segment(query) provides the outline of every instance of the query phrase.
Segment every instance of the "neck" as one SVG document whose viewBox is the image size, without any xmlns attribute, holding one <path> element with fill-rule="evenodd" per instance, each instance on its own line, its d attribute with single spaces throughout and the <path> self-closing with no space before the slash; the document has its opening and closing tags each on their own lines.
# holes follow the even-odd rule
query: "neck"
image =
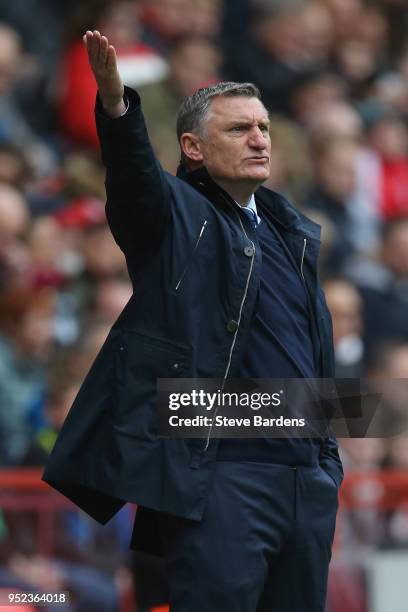
<svg viewBox="0 0 408 612">
<path fill-rule="evenodd" d="M 250 184 L 243 184 L 231 183 L 216 179 L 212 179 L 241 206 L 247 206 L 252 196 L 258 187 L 258 185 Z"/>
</svg>

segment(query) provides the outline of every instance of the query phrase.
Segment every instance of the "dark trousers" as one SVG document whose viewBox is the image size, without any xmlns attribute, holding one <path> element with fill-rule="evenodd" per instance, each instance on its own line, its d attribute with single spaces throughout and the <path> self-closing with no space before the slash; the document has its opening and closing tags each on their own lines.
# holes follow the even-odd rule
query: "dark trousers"
<svg viewBox="0 0 408 612">
<path fill-rule="evenodd" d="M 170 589 L 170 612 L 324 612 L 325 606 L 328 571 L 338 503 L 337 485 L 321 467 L 292 467 L 267 463 L 219 461 L 216 465 L 214 477 L 203 520 L 196 522 L 162 514 L 159 519 L 160 531 L 163 539 Z"/>
</svg>

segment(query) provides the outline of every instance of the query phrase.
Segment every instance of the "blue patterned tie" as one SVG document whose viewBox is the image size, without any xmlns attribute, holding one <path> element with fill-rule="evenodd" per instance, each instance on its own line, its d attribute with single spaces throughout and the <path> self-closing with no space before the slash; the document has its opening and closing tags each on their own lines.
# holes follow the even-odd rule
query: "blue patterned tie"
<svg viewBox="0 0 408 612">
<path fill-rule="evenodd" d="M 256 215 L 255 211 L 247 207 L 242 207 L 242 210 L 244 213 L 248 218 L 253 228 L 256 229 L 258 225 L 257 215 Z"/>
</svg>

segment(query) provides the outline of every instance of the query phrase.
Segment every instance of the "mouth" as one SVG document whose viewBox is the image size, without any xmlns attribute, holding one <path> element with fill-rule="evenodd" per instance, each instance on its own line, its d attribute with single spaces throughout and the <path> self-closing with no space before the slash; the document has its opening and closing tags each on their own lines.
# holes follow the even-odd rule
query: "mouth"
<svg viewBox="0 0 408 612">
<path fill-rule="evenodd" d="M 264 163 L 270 162 L 269 161 L 269 157 L 264 156 L 260 157 L 254 157 L 256 156 L 247 158 L 247 161 L 253 161 L 259 163 L 259 162 Z"/>
</svg>

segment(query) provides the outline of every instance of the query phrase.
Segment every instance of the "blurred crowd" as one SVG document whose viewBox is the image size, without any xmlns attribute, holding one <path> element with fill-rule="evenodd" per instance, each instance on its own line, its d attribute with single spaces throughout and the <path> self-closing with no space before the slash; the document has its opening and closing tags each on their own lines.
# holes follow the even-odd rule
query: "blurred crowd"
<svg viewBox="0 0 408 612">
<path fill-rule="evenodd" d="M 271 117 L 272 172 L 266 186 L 284 194 L 298 207 L 322 226 L 320 275 L 333 318 L 337 376 L 373 379 L 408 379 L 408 8 L 406 0 L 119 0 L 2 0 L 0 7 L 0 466 L 42 466 L 83 378 L 112 325 L 132 293 L 125 262 L 107 227 L 104 211 L 104 179 L 93 115 L 96 88 L 81 38 L 86 29 L 99 29 L 116 46 L 122 79 L 140 93 L 151 140 L 164 169 L 175 173 L 180 157 L 175 132 L 176 113 L 181 100 L 196 89 L 222 80 L 253 81 L 260 89 Z M 83 517 L 67 512 L 62 529 L 68 535 L 60 550 L 56 581 L 65 584 L 86 581 L 77 591 L 96 598 L 98 610 L 114 610 L 118 569 L 127 564 L 126 537 L 130 517 L 124 510 L 113 523 L 108 535 Z M 408 468 L 408 439 L 347 440 L 341 447 L 346 469 Z M 26 528 L 3 513 L 0 517 L 0 580 L 27 581 L 35 549 Z M 397 513 L 378 540 L 408 545 L 408 520 Z M 388 393 L 385 400 L 394 424 L 408 406 L 402 395 Z M 71 537 L 84 544 L 74 553 L 68 543 Z M 89 568 L 76 575 L 75 568 Z"/>
</svg>

